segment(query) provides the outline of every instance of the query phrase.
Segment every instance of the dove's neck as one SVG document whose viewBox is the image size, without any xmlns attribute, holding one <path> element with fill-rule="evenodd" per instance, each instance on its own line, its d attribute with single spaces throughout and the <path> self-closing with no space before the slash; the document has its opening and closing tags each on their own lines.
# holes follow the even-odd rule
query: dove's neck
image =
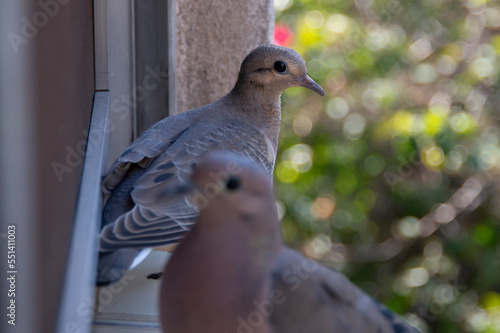
<svg viewBox="0 0 500 333">
<path fill-rule="evenodd" d="M 267 136 L 274 146 L 276 152 L 277 148 L 281 121 L 281 91 L 273 91 L 275 90 L 255 86 L 250 83 L 244 83 L 239 81 L 228 95 L 225 96 L 224 103 L 230 104 L 230 110 L 236 110 L 237 116 L 242 120 L 253 125 Z"/>
<path fill-rule="evenodd" d="M 230 320 L 223 323 L 210 323 L 198 330 L 206 332 L 237 332 L 239 323 L 236 319 L 240 317 L 246 319 L 252 312 L 256 311 L 255 302 L 259 304 L 268 300 L 271 287 L 271 279 L 270 274 L 282 245 L 279 236 L 279 228 L 276 222 L 276 230 L 271 233 L 263 232 L 256 234 L 249 231 L 244 222 L 237 220 L 241 217 L 231 213 L 228 207 L 217 207 L 202 212 L 198 222 L 176 249 L 167 266 L 164 283 L 168 287 L 169 283 L 176 286 L 178 293 L 192 291 L 197 297 L 186 300 L 181 304 L 179 300 L 172 299 L 172 304 L 180 304 L 182 311 L 188 311 L 192 308 L 196 308 L 208 318 L 219 318 L 222 314 Z M 268 326 L 264 323 L 252 332 L 257 333 L 270 333 Z M 251 225 L 256 221 L 245 221 Z M 173 290 L 170 295 L 175 295 L 177 291 Z"/>
<path fill-rule="evenodd" d="M 265 274 L 272 266 L 282 245 L 280 224 L 277 215 L 274 201 L 271 197 L 265 205 L 257 206 L 252 201 L 253 197 L 245 197 L 245 209 L 239 208 L 229 208 L 227 202 L 219 200 L 210 203 L 200 214 L 198 223 L 193 227 L 192 232 L 185 237 L 200 246 L 205 248 L 205 260 L 213 260 L 233 268 L 238 266 L 257 275 Z M 229 270 L 219 270 L 216 274 L 228 277 L 233 273 Z"/>
</svg>

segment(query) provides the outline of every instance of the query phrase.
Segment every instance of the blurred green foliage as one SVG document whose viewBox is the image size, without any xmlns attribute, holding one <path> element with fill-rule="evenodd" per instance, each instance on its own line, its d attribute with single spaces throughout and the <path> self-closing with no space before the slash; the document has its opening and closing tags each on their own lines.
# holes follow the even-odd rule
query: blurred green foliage
<svg viewBox="0 0 500 333">
<path fill-rule="evenodd" d="M 500 113 L 499 109 L 500 45 L 500 2 L 491 0 L 433 0 L 413 1 L 385 0 L 275 0 L 276 16 L 275 42 L 295 49 L 305 58 L 309 73 L 326 91 L 326 99 L 300 88 L 289 89 L 282 97 L 283 123 L 275 173 L 279 212 L 282 216 L 284 237 L 288 244 L 341 271 L 367 292 L 399 313 L 424 332 L 500 332 Z"/>
</svg>

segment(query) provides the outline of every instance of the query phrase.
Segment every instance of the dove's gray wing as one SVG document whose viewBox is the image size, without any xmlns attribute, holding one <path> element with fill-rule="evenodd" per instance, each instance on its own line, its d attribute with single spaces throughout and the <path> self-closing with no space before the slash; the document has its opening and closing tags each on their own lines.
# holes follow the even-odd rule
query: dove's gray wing
<svg viewBox="0 0 500 333">
<path fill-rule="evenodd" d="M 329 269 L 311 260 L 288 248 L 284 248 L 277 264 L 272 273 L 273 289 L 281 291 L 280 304 L 276 304 L 274 311 L 270 319 L 272 325 L 277 332 L 296 332 L 323 333 L 327 332 L 402 333 L 418 333 L 418 331 L 386 308 L 372 299 L 341 274 Z"/>
<path fill-rule="evenodd" d="M 118 187 L 129 171 L 135 165 L 143 169 L 148 167 L 153 161 L 179 138 L 188 129 L 192 122 L 192 117 L 196 114 L 188 110 L 188 112 L 165 118 L 152 126 L 134 141 L 131 145 L 113 164 L 103 178 L 102 185 L 102 189 L 105 194 L 110 193 Z"/>
<path fill-rule="evenodd" d="M 273 169 L 275 154 L 271 143 L 264 134 L 252 126 L 237 121 L 220 126 L 208 126 L 206 130 L 191 127 L 182 132 L 160 155 L 150 162 L 146 170 L 129 169 L 130 176 L 123 177 L 121 184 L 114 188 L 119 189 L 125 184 L 129 184 L 125 191 L 131 191 L 130 199 L 128 203 L 130 210 L 120 215 L 111 223 L 105 225 L 101 233 L 100 250 L 106 252 L 126 247 L 135 248 L 156 247 L 178 242 L 190 228 L 198 215 L 198 211 L 188 197 L 173 195 L 165 197 L 165 194 L 185 183 L 196 164 L 202 156 L 208 152 L 217 150 L 230 151 L 247 157 L 264 166 L 267 171 L 271 173 Z M 141 154 L 136 160 L 141 159 Z M 193 131 L 197 132 L 195 136 Z"/>
</svg>

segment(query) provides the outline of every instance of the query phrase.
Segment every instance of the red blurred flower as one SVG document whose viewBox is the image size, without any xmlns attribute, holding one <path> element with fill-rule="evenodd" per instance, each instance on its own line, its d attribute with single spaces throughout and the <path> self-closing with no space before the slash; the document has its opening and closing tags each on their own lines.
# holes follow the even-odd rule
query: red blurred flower
<svg viewBox="0 0 500 333">
<path fill-rule="evenodd" d="M 291 29 L 286 25 L 282 24 L 276 24 L 274 30 L 274 44 L 282 46 L 288 46 L 291 44 L 293 37 L 293 33 Z"/>
</svg>

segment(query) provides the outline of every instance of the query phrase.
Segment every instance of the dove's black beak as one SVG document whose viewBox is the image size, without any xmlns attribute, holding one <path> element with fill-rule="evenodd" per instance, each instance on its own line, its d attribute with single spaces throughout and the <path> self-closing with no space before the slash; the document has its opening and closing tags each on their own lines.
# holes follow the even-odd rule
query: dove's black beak
<svg viewBox="0 0 500 333">
<path fill-rule="evenodd" d="M 307 88 L 315 92 L 324 97 L 325 93 L 321 86 L 320 86 L 310 77 L 306 74 L 303 76 L 298 78 L 298 84 L 303 87 Z"/>
</svg>

